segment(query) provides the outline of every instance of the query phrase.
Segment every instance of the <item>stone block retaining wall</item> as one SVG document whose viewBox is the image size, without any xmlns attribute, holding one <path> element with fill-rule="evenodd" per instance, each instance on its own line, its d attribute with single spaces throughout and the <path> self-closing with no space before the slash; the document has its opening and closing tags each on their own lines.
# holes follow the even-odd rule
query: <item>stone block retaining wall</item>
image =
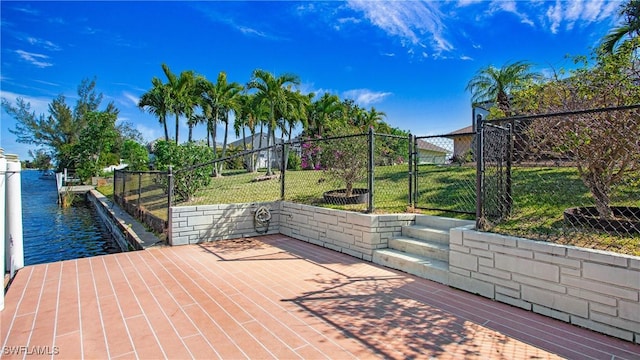
<svg viewBox="0 0 640 360">
<path fill-rule="evenodd" d="M 449 285 L 499 301 L 633 342 L 640 343 L 640 258 L 599 251 L 463 229 L 453 229 L 451 233 L 449 265 Z"/>
<path fill-rule="evenodd" d="M 415 219 L 415 214 L 391 214 L 379 215 L 358 213 L 287 202 L 281 202 L 280 233 L 300 240 L 318 245 L 369 261 L 372 260 L 373 250 L 387 247 L 388 240 L 401 234 L 402 226 L 412 224 Z"/>
<path fill-rule="evenodd" d="M 85 194 L 87 201 L 95 208 L 98 215 L 101 219 L 104 225 L 115 240 L 122 251 L 127 251 L 131 249 L 140 250 L 142 249 L 141 241 L 136 233 L 115 213 L 114 206 L 103 194 L 95 190 L 91 190 Z"/>
<path fill-rule="evenodd" d="M 280 211 L 280 202 L 265 202 L 262 203 L 204 205 L 177 207 L 171 207 L 169 214 L 169 240 L 171 245 L 183 245 L 218 240 L 239 238 L 279 233 Z M 272 217 L 268 228 L 261 227 L 255 228 L 254 219 L 255 211 L 261 206 L 266 206 L 271 212 Z"/>
</svg>

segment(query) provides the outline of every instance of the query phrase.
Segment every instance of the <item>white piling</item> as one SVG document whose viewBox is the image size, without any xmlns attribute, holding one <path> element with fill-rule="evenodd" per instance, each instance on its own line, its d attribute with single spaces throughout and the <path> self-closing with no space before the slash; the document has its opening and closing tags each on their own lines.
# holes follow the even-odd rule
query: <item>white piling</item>
<svg viewBox="0 0 640 360">
<path fill-rule="evenodd" d="M 5 239 L 6 243 L 5 250 L 5 262 L 6 270 L 10 272 L 11 279 L 14 276 L 16 271 L 24 267 L 23 227 L 22 218 L 21 185 L 21 164 L 17 155 L 10 154 L 6 154 L 6 191 L 6 212 L 5 217 L 6 221 L 5 228 Z"/>
<path fill-rule="evenodd" d="M 4 150 L 0 148 L 0 268 L 3 272 L 3 290 L 0 296 L 0 310 L 4 310 L 4 294 L 5 256 L 5 200 L 6 160 L 4 156 Z"/>
</svg>

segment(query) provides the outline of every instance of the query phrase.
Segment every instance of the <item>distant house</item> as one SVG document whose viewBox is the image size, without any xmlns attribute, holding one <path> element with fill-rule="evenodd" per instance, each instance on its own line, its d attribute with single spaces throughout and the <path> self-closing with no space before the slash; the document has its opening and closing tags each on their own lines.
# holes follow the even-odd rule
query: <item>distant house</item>
<svg viewBox="0 0 640 360">
<path fill-rule="evenodd" d="M 445 164 L 447 160 L 447 156 L 450 152 L 443 148 L 435 145 L 429 142 L 419 139 L 417 142 L 418 164 Z"/>
<path fill-rule="evenodd" d="M 268 141 L 268 135 L 261 132 L 230 143 L 229 145 L 244 150 L 245 144 L 248 151 L 249 150 L 258 149 L 267 147 Z M 256 164 L 257 168 L 266 168 L 268 155 L 266 150 L 264 150 L 259 152 Z M 270 151 L 272 167 L 279 167 L 281 155 L 277 150 L 272 148 Z M 284 142 L 281 138 L 276 138 L 276 144 Z"/>
<path fill-rule="evenodd" d="M 474 133 L 473 126 L 467 126 L 444 135 L 444 136 L 453 140 L 454 149 L 453 150 L 453 157 L 464 157 L 469 154 L 472 148 L 473 140 L 475 135 Z"/>
</svg>

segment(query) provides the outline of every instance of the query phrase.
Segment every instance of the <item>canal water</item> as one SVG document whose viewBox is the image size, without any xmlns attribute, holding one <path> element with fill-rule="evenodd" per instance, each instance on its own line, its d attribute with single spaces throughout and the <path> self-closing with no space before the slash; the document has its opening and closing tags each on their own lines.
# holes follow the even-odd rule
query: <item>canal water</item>
<svg viewBox="0 0 640 360">
<path fill-rule="evenodd" d="M 40 171 L 25 170 L 21 172 L 23 218 L 24 255 L 25 265 L 31 265 L 93 256 L 120 252 L 120 249 L 101 222 L 95 210 L 82 199 L 77 199 L 71 207 L 63 209 L 57 203 L 57 195 L 55 179 L 42 179 Z"/>
</svg>

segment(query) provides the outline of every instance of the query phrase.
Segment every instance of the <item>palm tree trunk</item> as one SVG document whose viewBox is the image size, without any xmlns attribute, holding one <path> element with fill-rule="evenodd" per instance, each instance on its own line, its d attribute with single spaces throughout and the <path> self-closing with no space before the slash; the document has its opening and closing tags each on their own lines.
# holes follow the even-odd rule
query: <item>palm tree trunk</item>
<svg viewBox="0 0 640 360">
<path fill-rule="evenodd" d="M 247 148 L 246 139 L 246 135 L 245 126 L 242 127 L 243 148 L 243 152 L 245 152 L 246 154 Z M 251 172 L 250 164 L 247 162 L 251 160 L 245 155 L 243 160 L 244 164 L 247 168 L 247 172 Z"/>
<path fill-rule="evenodd" d="M 272 124 L 269 124 L 268 127 L 267 132 L 268 130 L 267 139 L 267 148 L 268 146 L 267 153 L 267 171 L 266 176 L 270 176 L 274 174 L 272 173 L 271 160 L 271 150 L 270 148 L 271 132 L 276 130 L 272 130 Z"/>
<path fill-rule="evenodd" d="M 213 155 L 215 161 L 217 158 L 217 140 L 216 142 L 217 136 L 217 113 L 212 124 L 212 135 Z M 218 175 L 217 167 L 217 163 L 214 162 L 212 172 L 212 177 L 217 177 Z"/>
<path fill-rule="evenodd" d="M 223 144 L 221 158 L 224 158 L 226 154 L 227 143 L 228 139 L 228 126 L 229 124 L 228 117 L 225 122 L 225 130 Z M 220 176 L 224 166 L 224 162 L 222 162 L 221 161 L 218 175 Z"/>
<path fill-rule="evenodd" d="M 176 120 L 175 133 L 176 139 L 175 137 L 176 144 L 179 144 L 179 116 L 180 115 L 176 114 Z"/>
<path fill-rule="evenodd" d="M 163 128 L 164 126 L 165 141 L 169 141 L 169 136 L 167 122 L 166 123 L 166 118 L 163 118 L 162 120 Z"/>
<path fill-rule="evenodd" d="M 264 123 L 261 123 L 260 126 L 260 133 L 259 144 L 258 148 L 260 149 L 264 146 L 263 145 L 262 141 L 263 137 Z M 257 161 L 259 162 L 260 160 L 260 156 L 262 152 L 263 151 L 261 151 L 257 153 L 258 157 Z M 254 172 L 257 171 L 259 166 L 254 166 Z M 260 165 L 259 163 L 258 165 Z"/>
</svg>

